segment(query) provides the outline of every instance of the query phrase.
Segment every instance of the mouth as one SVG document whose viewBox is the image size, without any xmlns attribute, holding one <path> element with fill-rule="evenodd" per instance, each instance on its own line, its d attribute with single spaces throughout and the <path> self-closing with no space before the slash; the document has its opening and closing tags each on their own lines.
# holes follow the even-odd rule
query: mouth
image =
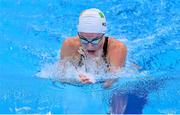
<svg viewBox="0 0 180 115">
<path fill-rule="evenodd" d="M 95 54 L 95 50 L 87 50 L 88 54 Z"/>
</svg>

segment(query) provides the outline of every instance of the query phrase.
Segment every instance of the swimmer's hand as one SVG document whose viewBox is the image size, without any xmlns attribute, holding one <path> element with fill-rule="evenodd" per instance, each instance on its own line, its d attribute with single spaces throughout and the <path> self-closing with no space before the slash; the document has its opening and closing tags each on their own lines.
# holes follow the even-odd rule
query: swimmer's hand
<svg viewBox="0 0 180 115">
<path fill-rule="evenodd" d="M 84 74 L 80 74 L 79 77 L 80 82 L 84 84 L 92 84 L 93 82 L 94 81 L 90 81 L 92 80 L 85 75 Z"/>
</svg>

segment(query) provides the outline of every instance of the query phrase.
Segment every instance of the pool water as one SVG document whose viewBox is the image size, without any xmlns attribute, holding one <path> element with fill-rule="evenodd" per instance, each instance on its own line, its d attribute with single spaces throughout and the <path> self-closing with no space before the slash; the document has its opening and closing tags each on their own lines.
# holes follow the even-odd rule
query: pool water
<svg viewBox="0 0 180 115">
<path fill-rule="evenodd" d="M 78 2 L 75 0 L 42 0 L 38 1 L 34 0 L 0 0 L 0 113 L 101 113 L 105 114 L 108 113 L 111 101 L 112 93 L 120 90 L 124 91 L 133 92 L 137 98 L 146 97 L 139 101 L 143 103 L 140 112 L 145 114 L 150 113 L 180 113 L 180 57 L 180 1 L 162 0 L 150 1 L 152 0 L 103 0 L 99 1 L 91 0 L 78 0 Z M 44 71 L 46 66 L 51 66 L 59 60 L 60 48 L 64 40 L 69 36 L 75 36 L 77 32 L 76 28 L 80 12 L 85 9 L 94 7 L 101 9 L 106 15 L 108 28 L 107 35 L 112 36 L 126 44 L 128 48 L 127 65 L 131 63 L 136 63 L 142 67 L 138 73 L 130 74 L 128 70 L 122 76 L 134 76 L 134 79 L 124 78 L 120 80 L 120 84 L 108 89 L 104 89 L 98 84 L 83 86 L 77 86 L 55 82 L 50 79 L 45 79 L 36 75 L 40 72 Z M 127 109 L 126 113 L 133 113 L 138 109 L 135 98 L 130 98 L 130 102 L 132 106 Z M 54 67 L 49 70 L 54 70 Z"/>
</svg>

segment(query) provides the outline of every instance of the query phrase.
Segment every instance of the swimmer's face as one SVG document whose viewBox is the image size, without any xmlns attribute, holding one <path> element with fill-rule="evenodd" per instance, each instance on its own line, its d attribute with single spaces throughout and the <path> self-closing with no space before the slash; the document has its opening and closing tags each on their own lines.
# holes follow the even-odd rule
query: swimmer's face
<svg viewBox="0 0 180 115">
<path fill-rule="evenodd" d="M 104 34 L 100 33 L 89 33 L 79 32 L 78 34 L 80 41 L 81 44 L 84 49 L 87 49 L 85 50 L 89 53 L 87 54 L 93 55 L 98 49 L 102 48 Z"/>
</svg>

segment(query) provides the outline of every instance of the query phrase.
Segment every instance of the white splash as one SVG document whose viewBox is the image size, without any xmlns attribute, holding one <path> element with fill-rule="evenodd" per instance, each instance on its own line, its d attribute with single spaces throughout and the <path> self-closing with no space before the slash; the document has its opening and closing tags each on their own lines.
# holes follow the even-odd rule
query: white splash
<svg viewBox="0 0 180 115">
<path fill-rule="evenodd" d="M 148 73 L 144 72 L 137 72 L 139 71 L 135 68 L 130 66 L 130 65 L 123 68 L 122 68 L 116 72 L 107 72 L 105 71 L 106 65 L 98 66 L 97 68 L 97 63 L 93 63 L 96 62 L 91 60 L 91 62 L 87 60 L 85 65 L 84 65 L 81 67 L 75 67 L 73 64 L 66 60 L 67 61 L 58 62 L 54 63 L 50 63 L 43 65 L 41 70 L 35 75 L 41 78 L 45 78 L 58 81 L 67 82 L 71 82 L 80 83 L 79 76 L 81 74 L 82 74 L 88 77 L 92 83 L 95 83 L 99 81 L 104 81 L 108 79 L 125 78 L 135 78 L 141 76 L 143 76 Z"/>
</svg>

